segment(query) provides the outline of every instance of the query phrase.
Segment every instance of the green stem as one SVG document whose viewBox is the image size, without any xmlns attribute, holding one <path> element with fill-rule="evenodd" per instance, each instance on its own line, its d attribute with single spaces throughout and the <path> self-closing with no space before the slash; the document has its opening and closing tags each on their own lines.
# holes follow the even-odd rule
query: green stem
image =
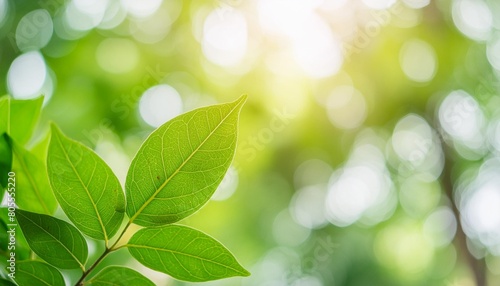
<svg viewBox="0 0 500 286">
<path fill-rule="evenodd" d="M 126 232 L 130 226 L 131 225 L 131 221 L 129 221 L 121 233 L 118 238 L 111 247 L 108 248 L 106 244 L 106 249 L 102 255 L 86 270 L 84 270 L 82 275 L 79 280 L 75 283 L 75 286 L 79 286 L 83 285 L 84 280 L 95 268 L 106 256 L 112 252 L 117 250 L 125 246 L 126 245 L 124 245 L 117 247 L 116 246 Z"/>
<path fill-rule="evenodd" d="M 78 286 L 83 285 L 83 281 L 94 269 L 111 251 L 112 253 L 112 250 L 107 248 L 103 254 L 94 262 L 90 268 L 83 272 L 82 276 L 80 278 L 75 284 L 75 286 Z"/>
</svg>

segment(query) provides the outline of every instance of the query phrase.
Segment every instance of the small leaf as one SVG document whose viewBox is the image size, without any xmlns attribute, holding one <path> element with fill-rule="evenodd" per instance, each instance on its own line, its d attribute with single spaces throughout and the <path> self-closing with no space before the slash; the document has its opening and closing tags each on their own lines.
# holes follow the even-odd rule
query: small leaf
<svg viewBox="0 0 500 286">
<path fill-rule="evenodd" d="M 125 199 L 120 183 L 109 167 L 100 157 L 87 147 L 66 137 L 56 126 L 51 126 L 52 137 L 49 145 L 47 161 L 49 180 L 55 195 L 61 207 L 72 222 L 85 234 L 96 239 L 102 239 L 108 241 L 118 230 L 123 219 L 125 208 Z"/>
<path fill-rule="evenodd" d="M 232 160 L 236 144 L 239 112 L 247 97 L 242 95 L 236 102 L 211 106 L 197 109 L 179 116 L 161 126 L 148 137 L 140 148 L 132 162 L 126 179 L 127 211 L 130 221 L 142 226 L 156 226 L 176 222 L 192 214 L 204 205 L 212 195 L 223 178 Z"/>
<path fill-rule="evenodd" d="M 45 165 L 34 155 L 15 142 L 12 142 L 13 158 L 13 168 L 12 168 L 16 175 L 16 190 L 23 190 L 16 193 L 16 204 L 22 209 L 38 213 L 53 214 L 57 207 L 57 202 L 51 190 L 46 171 Z"/>
<path fill-rule="evenodd" d="M 83 270 L 88 254 L 88 249 L 86 241 L 80 233 L 75 227 L 68 223 L 59 219 L 50 216 L 23 211 L 18 209 L 16 212 L 19 224 L 31 248 L 38 256 L 54 266 L 64 269 L 69 269 L 80 268 Z"/>
<path fill-rule="evenodd" d="M 0 133 L 6 132 L 18 143 L 23 146 L 28 142 L 32 135 L 32 133 L 38 121 L 43 101 L 43 97 L 39 97 L 35 99 L 27 100 L 18 100 L 7 97 L 0 98 Z"/>
<path fill-rule="evenodd" d="M 16 275 L 15 282 L 20 286 L 24 286 L 43 285 L 54 286 L 65 285 L 64 279 L 61 273 L 57 269 L 50 265 L 46 263 L 38 261 L 21 261 L 16 263 Z"/>
<path fill-rule="evenodd" d="M 3 197 L 4 191 L 3 189 L 7 187 L 8 175 L 12 168 L 12 155 L 11 144 L 10 139 L 6 133 L 2 133 L 4 134 L 0 134 L 0 198 Z"/>
<path fill-rule="evenodd" d="M 196 282 L 215 280 L 235 276 L 246 276 L 251 275 L 236 260 L 232 254 L 220 243 L 211 237 L 197 230 L 188 227 L 177 225 L 167 225 L 169 226 L 142 229 L 134 234 L 127 245 L 132 256 L 144 265 L 154 270 L 168 274 L 177 279 L 182 280 Z"/>
<path fill-rule="evenodd" d="M 126 286 L 133 285 L 150 286 L 154 286 L 155 284 L 141 274 L 134 270 L 125 267 L 113 266 L 109 266 L 100 271 L 100 272 L 89 281 L 84 283 L 84 285 L 101 286 Z"/>
</svg>

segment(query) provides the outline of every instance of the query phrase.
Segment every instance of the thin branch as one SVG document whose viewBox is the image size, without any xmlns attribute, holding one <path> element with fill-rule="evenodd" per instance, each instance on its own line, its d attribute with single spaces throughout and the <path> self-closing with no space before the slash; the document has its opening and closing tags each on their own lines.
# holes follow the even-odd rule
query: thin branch
<svg viewBox="0 0 500 286">
<path fill-rule="evenodd" d="M 85 279 L 95 268 L 107 255 L 121 248 L 127 246 L 125 245 L 124 245 L 116 247 L 130 226 L 131 225 L 131 221 L 129 221 L 117 239 L 112 246 L 108 248 L 106 245 L 106 249 L 102 255 L 91 265 L 89 269 L 83 271 L 83 273 L 79 280 L 75 283 L 75 286 L 82 286 Z"/>
</svg>

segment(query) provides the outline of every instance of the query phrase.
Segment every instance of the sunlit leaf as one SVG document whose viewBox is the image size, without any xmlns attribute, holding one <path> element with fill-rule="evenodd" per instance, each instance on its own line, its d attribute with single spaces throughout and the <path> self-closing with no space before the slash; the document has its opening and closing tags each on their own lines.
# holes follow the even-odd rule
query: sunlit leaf
<svg viewBox="0 0 500 286">
<path fill-rule="evenodd" d="M 12 158 L 11 141 L 7 134 L 3 133 L 4 134 L 0 134 L 0 197 L 3 197 L 4 189 L 7 185 L 8 175 L 12 168 Z"/>
<path fill-rule="evenodd" d="M 20 210 L 17 210 L 16 214 L 20 226 L 31 248 L 38 256 L 54 266 L 64 269 L 83 268 L 88 255 L 88 248 L 85 240 L 78 230 L 70 224 L 59 219 L 46 215 L 38 214 Z"/>
<path fill-rule="evenodd" d="M 166 225 L 168 226 L 141 229 L 135 234 L 132 237 L 127 245 L 132 256 L 144 265 L 154 270 L 168 274 L 177 279 L 196 282 L 215 280 L 235 276 L 248 276 L 249 272 L 244 269 L 236 260 L 232 254 L 220 243 L 211 237 L 197 230 L 188 227 L 176 225 Z"/>
<path fill-rule="evenodd" d="M 100 272 L 89 281 L 85 283 L 85 285 L 100 286 L 127 286 L 131 285 L 150 286 L 154 286 L 155 284 L 141 274 L 136 271 L 129 268 L 116 266 L 109 266 L 100 271 Z"/>
<path fill-rule="evenodd" d="M 52 135 L 48 150 L 47 165 L 50 182 L 56 197 L 61 207 L 72 222 L 85 234 L 93 238 L 107 240 L 115 234 L 120 226 L 123 219 L 125 208 L 125 199 L 120 183 L 109 167 L 100 157 L 87 147 L 66 137 L 56 126 L 52 125 L 51 131 Z"/>
<path fill-rule="evenodd" d="M 38 213 L 53 214 L 57 206 L 57 202 L 51 190 L 46 171 L 45 165 L 34 155 L 25 149 L 14 141 L 12 145 L 13 155 L 13 168 L 12 168 L 16 175 L 16 190 L 21 190 L 16 192 L 16 203 L 22 209 Z"/>
<path fill-rule="evenodd" d="M 131 164 L 126 181 L 127 207 L 127 214 L 134 223 L 144 226 L 162 225 L 175 222 L 188 216 L 196 211 L 205 204 L 212 195 L 223 178 L 232 160 L 236 144 L 239 112 L 247 97 L 242 95 L 236 102 L 211 106 L 194 110 L 179 116 L 161 126 L 148 137 L 137 153 Z"/>
<path fill-rule="evenodd" d="M 7 96 L 0 98 L 0 133 L 7 132 L 19 145 L 24 145 L 28 142 L 32 135 L 32 133 L 38 121 L 43 101 L 43 97 L 39 97 L 35 99 L 27 100 L 16 100 Z"/>
<path fill-rule="evenodd" d="M 49 145 L 51 136 L 50 135 L 50 130 L 49 130 L 31 146 L 30 151 L 41 160 L 41 161 L 46 162 L 48 146 Z"/>
<path fill-rule="evenodd" d="M 16 275 L 15 282 L 20 286 L 47 285 L 54 286 L 65 285 L 64 279 L 61 273 L 57 269 L 50 265 L 46 263 L 38 261 L 21 261 L 16 263 Z"/>
</svg>

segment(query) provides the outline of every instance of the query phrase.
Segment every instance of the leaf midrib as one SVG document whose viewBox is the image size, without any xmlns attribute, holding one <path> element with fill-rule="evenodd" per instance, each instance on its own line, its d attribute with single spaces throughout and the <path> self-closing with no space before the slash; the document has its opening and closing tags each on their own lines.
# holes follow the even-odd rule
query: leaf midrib
<svg viewBox="0 0 500 286">
<path fill-rule="evenodd" d="M 47 231 L 37 223 L 30 218 L 24 215 L 21 214 L 23 213 L 18 213 L 22 216 L 31 222 L 40 229 L 55 240 L 57 242 L 70 254 L 70 256 L 74 258 L 76 262 L 80 265 L 80 268 L 84 269 L 84 266 L 74 254 L 58 239 L 52 235 L 52 234 Z M 60 227 L 58 224 L 58 228 Z"/>
<path fill-rule="evenodd" d="M 155 247 L 151 246 L 143 245 L 127 244 L 126 246 L 129 248 L 141 248 L 170 253 L 175 254 L 186 256 L 188 257 L 197 259 L 212 263 L 220 266 L 226 268 L 230 269 L 238 273 L 242 274 L 246 274 L 246 273 L 234 268 L 216 261 L 201 257 L 182 252 L 177 251 L 169 249 Z"/>
<path fill-rule="evenodd" d="M 67 152 L 62 143 L 61 138 L 61 134 L 58 134 L 57 139 L 58 139 L 58 143 L 66 158 L 74 173 L 77 177 L 84 189 L 92 205 L 97 218 L 103 232 L 105 241 L 108 241 L 108 236 L 103 222 L 98 211 L 97 206 L 94 202 L 92 197 L 87 187 L 84 183 L 82 179 L 76 169 L 73 163 L 70 159 Z"/>
<path fill-rule="evenodd" d="M 46 204 L 42 197 L 39 189 L 37 184 L 35 183 L 34 179 L 31 174 L 31 173 L 28 169 L 22 157 L 21 155 L 20 157 L 19 151 L 13 142 L 13 149 L 12 147 L 13 152 L 18 159 L 22 169 L 25 170 L 26 177 L 27 177 L 29 182 L 33 188 L 35 192 L 35 194 L 38 200 L 42 206 L 47 215 L 51 213 L 46 205 Z"/>
<path fill-rule="evenodd" d="M 177 175 L 184 166 L 199 150 L 207 141 L 218 129 L 234 111 L 238 109 L 241 105 L 243 101 L 237 103 L 234 107 L 217 125 L 199 145 L 182 163 L 174 172 L 170 177 L 166 179 L 164 183 L 161 184 L 153 194 L 139 209 L 129 220 L 130 225 L 142 212 L 156 197 L 170 181 L 173 178 Z"/>
</svg>

